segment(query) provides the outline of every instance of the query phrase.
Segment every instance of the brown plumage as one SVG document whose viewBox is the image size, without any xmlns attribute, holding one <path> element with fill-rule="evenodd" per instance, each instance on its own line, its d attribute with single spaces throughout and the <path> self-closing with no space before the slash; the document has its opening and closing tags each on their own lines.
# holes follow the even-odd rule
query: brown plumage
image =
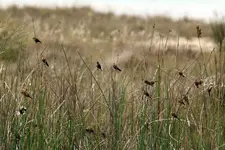
<svg viewBox="0 0 225 150">
<path fill-rule="evenodd" d="M 91 128 L 87 128 L 84 130 L 88 133 L 93 134 L 95 133 L 93 129 Z"/>
<path fill-rule="evenodd" d="M 21 89 L 21 94 L 25 96 L 26 97 L 33 99 L 25 89 L 23 89 L 22 91 Z"/>
<path fill-rule="evenodd" d="M 49 67 L 49 65 L 46 59 L 47 58 L 42 57 L 42 62 Z"/>
<path fill-rule="evenodd" d="M 173 115 L 171 116 L 175 118 L 179 120 L 181 119 L 174 113 L 170 114 Z"/>
<path fill-rule="evenodd" d="M 122 71 L 117 65 L 113 64 L 113 67 L 115 70 Z"/>
<path fill-rule="evenodd" d="M 38 39 L 39 38 L 33 37 L 33 39 L 35 42 L 36 43 L 43 43 Z"/>
<path fill-rule="evenodd" d="M 26 111 L 26 108 L 24 107 L 22 107 L 19 111 L 22 116 Z"/>
<path fill-rule="evenodd" d="M 105 138 L 106 138 L 106 134 L 103 132 L 101 132 L 102 137 Z"/>
<path fill-rule="evenodd" d="M 178 72 L 181 77 L 185 77 L 183 73 L 184 72 L 179 71 L 181 72 Z"/>
<path fill-rule="evenodd" d="M 207 91 L 210 97 L 212 89 L 214 87 L 210 86 L 207 90 Z"/>
<path fill-rule="evenodd" d="M 154 86 L 155 82 L 158 82 L 156 81 L 152 81 L 144 80 L 144 83 L 151 86 Z"/>
<path fill-rule="evenodd" d="M 186 104 L 182 101 L 184 100 L 180 100 L 178 101 L 181 105 L 185 105 Z"/>
<path fill-rule="evenodd" d="M 197 88 L 199 88 L 200 84 L 201 86 L 203 82 L 202 80 L 196 80 L 194 83 Z"/>
<path fill-rule="evenodd" d="M 189 106 L 189 100 L 188 95 L 184 95 L 183 99 Z"/>
<path fill-rule="evenodd" d="M 150 94 L 146 91 L 145 90 L 143 94 L 148 97 L 150 97 Z"/>
<path fill-rule="evenodd" d="M 97 62 L 97 66 L 96 64 L 97 69 L 102 70 L 102 68 L 99 62 Z"/>
</svg>

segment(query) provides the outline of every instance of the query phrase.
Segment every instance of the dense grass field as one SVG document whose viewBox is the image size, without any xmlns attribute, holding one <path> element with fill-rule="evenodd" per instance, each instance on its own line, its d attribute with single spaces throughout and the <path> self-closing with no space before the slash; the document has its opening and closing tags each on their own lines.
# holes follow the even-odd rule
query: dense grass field
<svg viewBox="0 0 225 150">
<path fill-rule="evenodd" d="M 225 149 L 225 96 L 224 85 L 225 59 L 223 40 L 225 36 L 225 26 L 223 22 L 205 23 L 201 21 L 185 18 L 175 21 L 170 18 L 161 16 L 150 17 L 146 19 L 136 17 L 120 16 L 115 16 L 111 13 L 103 14 L 94 12 L 88 8 L 75 8 L 65 9 L 59 8 L 54 10 L 28 7 L 21 9 L 14 6 L 4 10 L 0 10 L 0 59 L 1 63 L 0 74 L 0 150 L 16 149 L 43 150 L 48 149 L 71 150 L 82 149 L 111 149 L 115 150 L 158 149 L 166 150 L 171 149 Z M 196 38 L 198 42 L 198 50 L 193 51 L 188 45 L 180 45 L 179 38 L 191 39 Z M 214 41 L 214 48 L 205 48 L 201 41 L 206 37 Z M 166 45 L 170 38 L 175 38 L 177 43 L 173 46 Z M 41 42 L 34 43 L 33 37 L 38 38 Z M 161 38 L 157 39 L 157 45 L 154 39 L 160 33 Z M 122 70 L 116 69 L 115 65 Z M 139 44 L 144 41 L 148 43 Z"/>
</svg>

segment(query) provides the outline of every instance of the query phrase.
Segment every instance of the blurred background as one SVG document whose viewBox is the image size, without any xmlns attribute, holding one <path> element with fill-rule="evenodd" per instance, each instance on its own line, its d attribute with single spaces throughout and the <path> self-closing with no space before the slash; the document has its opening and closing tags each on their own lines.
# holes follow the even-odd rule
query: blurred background
<svg viewBox="0 0 225 150">
<path fill-rule="evenodd" d="M 5 23 L 1 29 L 0 33 L 8 32 L 18 25 L 22 27 L 21 31 L 26 37 L 22 43 L 26 43 L 26 48 L 30 49 L 34 48 L 32 37 L 36 36 L 42 40 L 45 45 L 48 41 L 49 50 L 46 55 L 58 55 L 52 49 L 58 46 L 62 42 L 71 49 L 78 48 L 83 52 L 87 52 L 95 57 L 99 50 L 103 56 L 105 62 L 110 65 L 115 61 L 123 62 L 129 59 L 131 55 L 139 56 L 141 51 L 146 52 L 151 46 L 155 51 L 159 45 L 164 45 L 166 51 L 172 52 L 177 49 L 177 43 L 179 42 L 180 49 L 193 52 L 199 51 L 199 42 L 196 31 L 196 26 L 200 26 L 202 30 L 201 41 L 204 53 L 212 50 L 215 46 L 214 40 L 211 38 L 213 35 L 211 28 L 212 19 L 215 20 L 224 16 L 225 12 L 223 8 L 225 1 L 221 0 L 209 1 L 211 0 L 120 0 L 15 0 L 0 0 L 0 17 L 3 23 Z M 109 42 L 110 38 L 114 42 Z M 51 38 L 48 37 L 53 34 Z"/>
<path fill-rule="evenodd" d="M 104 12 L 111 11 L 117 14 L 128 14 L 143 15 L 141 16 L 150 15 L 168 15 L 174 17 L 180 17 L 187 16 L 200 19 L 206 19 L 213 18 L 216 12 L 219 15 L 225 15 L 225 10 L 222 8 L 225 4 L 225 0 L 213 0 L 215 1 L 209 0 L 0 0 L 1 7 L 5 7 L 14 4 L 18 6 L 22 6 L 26 5 L 33 6 L 56 7 L 60 7 L 85 6 L 90 6 L 95 10 Z"/>
</svg>

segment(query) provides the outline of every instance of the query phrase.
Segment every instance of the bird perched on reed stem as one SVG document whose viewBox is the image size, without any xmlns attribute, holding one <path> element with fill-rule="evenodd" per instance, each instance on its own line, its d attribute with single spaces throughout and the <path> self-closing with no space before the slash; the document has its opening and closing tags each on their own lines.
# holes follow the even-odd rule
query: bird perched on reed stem
<svg viewBox="0 0 225 150">
<path fill-rule="evenodd" d="M 196 80 L 194 83 L 197 88 L 199 88 L 199 86 L 203 84 L 203 81 L 201 80 Z"/>
<path fill-rule="evenodd" d="M 97 62 L 97 66 L 96 64 L 97 69 L 102 70 L 102 68 L 99 62 Z"/>
<path fill-rule="evenodd" d="M 113 67 L 115 70 L 122 71 L 117 65 L 113 64 Z"/>
<path fill-rule="evenodd" d="M 184 105 L 186 104 L 182 101 L 184 100 L 182 100 L 177 101 L 181 104 L 179 105 Z"/>
<path fill-rule="evenodd" d="M 49 67 L 49 65 L 45 57 L 42 57 L 42 61 L 45 65 Z"/>
<path fill-rule="evenodd" d="M 37 43 L 42 43 L 38 38 L 34 37 L 33 38 L 34 42 Z"/>
<path fill-rule="evenodd" d="M 150 98 L 151 97 L 149 93 L 146 91 L 145 90 L 143 94 L 148 97 Z"/>
<path fill-rule="evenodd" d="M 212 89 L 214 87 L 210 86 L 207 90 L 207 91 L 210 97 Z"/>
<path fill-rule="evenodd" d="M 183 96 L 183 100 L 189 105 L 189 99 L 187 94 Z"/>
<path fill-rule="evenodd" d="M 19 109 L 19 113 L 22 115 L 25 113 L 27 109 L 24 107 L 23 107 Z"/>
<path fill-rule="evenodd" d="M 20 91 L 22 92 L 20 93 L 26 97 L 33 99 L 30 95 L 26 90 L 27 89 L 23 89 Z"/>
<path fill-rule="evenodd" d="M 179 120 L 181 119 L 174 113 L 170 114 L 175 118 Z"/>
<path fill-rule="evenodd" d="M 181 77 L 185 77 L 183 73 L 184 72 L 179 71 L 178 73 Z"/>
<path fill-rule="evenodd" d="M 154 85 L 157 81 L 152 81 L 144 80 L 144 83 L 153 87 Z"/>
</svg>

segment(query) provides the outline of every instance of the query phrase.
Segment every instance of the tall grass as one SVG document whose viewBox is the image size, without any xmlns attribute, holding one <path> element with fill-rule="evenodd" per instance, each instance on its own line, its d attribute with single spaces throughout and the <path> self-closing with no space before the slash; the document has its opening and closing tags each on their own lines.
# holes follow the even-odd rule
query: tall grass
<svg viewBox="0 0 225 150">
<path fill-rule="evenodd" d="M 16 56 L 16 63 L 10 63 L 2 60 L 2 67 L 0 71 L 0 149 L 113 149 L 117 150 L 124 149 L 223 149 L 225 145 L 224 110 L 224 99 L 223 72 L 218 65 L 225 61 L 219 52 L 224 51 L 223 47 L 219 47 L 210 53 L 204 53 L 204 60 L 201 56 L 201 49 L 191 58 L 183 54 L 179 46 L 176 53 L 165 53 L 168 47 L 153 47 L 150 39 L 150 48 L 145 48 L 146 52 L 142 58 L 132 57 L 124 63 L 118 63 L 122 70 L 120 72 L 112 68 L 111 63 L 108 67 L 103 61 L 103 70 L 97 70 L 92 57 L 77 47 L 68 47 L 61 43 L 55 43 L 53 52 L 55 59 L 46 58 L 51 67 L 46 66 L 41 60 L 41 55 L 50 55 L 48 49 L 50 47 L 48 42 L 43 42 L 43 45 L 32 43 L 39 53 L 26 51 L 22 55 Z M 8 38 L 9 43 L 6 47 L 5 42 L 1 42 L 2 49 L 11 49 L 15 44 L 20 43 L 22 38 L 26 38 L 26 35 L 20 34 L 21 38 L 17 36 L 18 31 Z M 22 88 L 26 88 L 32 99 L 21 94 Z M 156 81 L 154 85 L 147 85 L 142 80 Z M 29 45 L 24 41 L 17 50 Z M 55 31 L 46 38 L 50 39 L 56 35 Z M 161 50 L 156 53 L 151 50 L 155 48 Z M 115 47 L 112 42 L 111 46 L 112 52 Z M 183 71 L 184 77 L 180 75 L 179 71 Z M 153 32 L 158 28 L 156 23 Z M 27 109 L 22 113 L 22 107 Z M 35 62 L 38 57 L 38 63 Z M 101 55 L 100 51 L 97 55 Z"/>
</svg>

